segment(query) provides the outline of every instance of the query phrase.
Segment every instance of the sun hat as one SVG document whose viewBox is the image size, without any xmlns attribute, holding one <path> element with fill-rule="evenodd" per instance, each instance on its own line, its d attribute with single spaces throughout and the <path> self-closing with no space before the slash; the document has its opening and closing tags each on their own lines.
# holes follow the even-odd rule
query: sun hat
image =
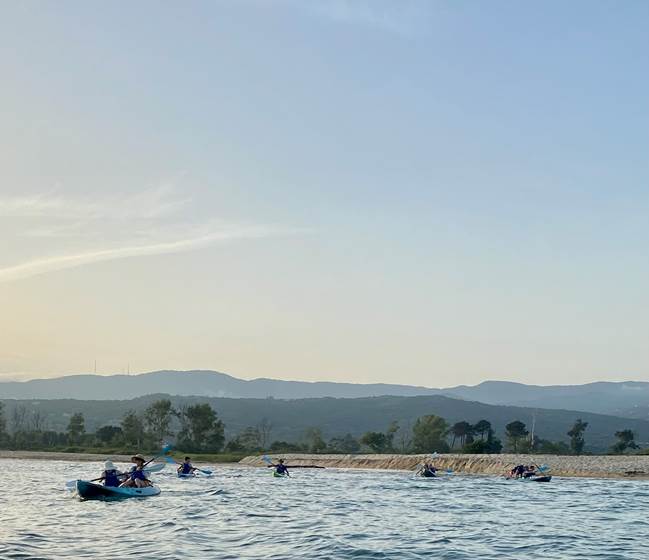
<svg viewBox="0 0 649 560">
<path fill-rule="evenodd" d="M 146 462 L 146 459 L 140 454 L 136 454 L 130 458 L 133 461 L 137 460 L 141 460 L 142 462 Z"/>
<path fill-rule="evenodd" d="M 106 460 L 104 464 L 104 468 L 106 471 L 115 470 L 116 470 L 116 468 L 112 462 L 111 460 Z"/>
</svg>

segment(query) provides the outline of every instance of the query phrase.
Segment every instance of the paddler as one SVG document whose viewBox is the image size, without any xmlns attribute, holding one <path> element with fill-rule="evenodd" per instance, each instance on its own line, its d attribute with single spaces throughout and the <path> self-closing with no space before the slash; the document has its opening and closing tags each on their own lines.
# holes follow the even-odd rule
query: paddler
<svg viewBox="0 0 649 560">
<path fill-rule="evenodd" d="M 136 465 L 130 469 L 127 480 L 120 485 L 122 487 L 132 487 L 134 486 L 140 488 L 151 486 L 151 482 L 146 477 L 145 470 L 144 472 L 145 458 L 140 454 L 136 454 L 130 460 Z"/>
<path fill-rule="evenodd" d="M 275 467 L 275 473 L 279 475 L 283 475 L 290 476 L 288 470 L 287 466 L 284 463 L 284 459 L 279 459 L 278 463 L 276 464 L 271 464 L 272 467 Z"/>
<path fill-rule="evenodd" d="M 97 480 L 104 481 L 104 486 L 109 487 L 118 487 L 120 484 L 120 477 L 121 473 L 119 473 L 112 461 L 108 460 L 104 463 L 104 470 L 101 477 Z"/>
<path fill-rule="evenodd" d="M 192 466 L 190 456 L 189 458 L 188 456 L 184 458 L 184 462 L 178 467 L 177 472 L 180 474 L 187 475 L 191 474 L 197 470 L 196 468 Z"/>
</svg>

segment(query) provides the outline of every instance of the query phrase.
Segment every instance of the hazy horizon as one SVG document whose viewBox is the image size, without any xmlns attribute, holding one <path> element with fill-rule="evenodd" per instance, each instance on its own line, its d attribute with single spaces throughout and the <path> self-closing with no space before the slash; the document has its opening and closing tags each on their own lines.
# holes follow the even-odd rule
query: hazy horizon
<svg viewBox="0 0 649 560">
<path fill-rule="evenodd" d="M 6 3 L 1 25 L 0 157 L 0 380 L 78 373 L 134 371 L 216 369 L 240 377 L 448 387 L 491 379 L 543 385 L 649 379 L 649 310 L 647 243 L 649 239 L 649 76 L 647 72 L 649 3 L 630 2 L 617 6 L 585 2 L 531 4 L 430 2 L 253 0 L 162 4 L 155 2 L 93 4 L 64 1 Z"/>
</svg>

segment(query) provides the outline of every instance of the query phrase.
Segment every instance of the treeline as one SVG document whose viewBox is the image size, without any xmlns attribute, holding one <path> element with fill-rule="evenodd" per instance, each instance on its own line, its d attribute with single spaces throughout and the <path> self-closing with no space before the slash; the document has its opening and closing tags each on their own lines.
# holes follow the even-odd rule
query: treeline
<svg viewBox="0 0 649 560">
<path fill-rule="evenodd" d="M 124 415 L 118 425 L 105 425 L 93 432 L 87 432 L 84 415 L 78 412 L 71 414 L 65 432 L 48 430 L 41 414 L 24 406 L 16 406 L 7 417 L 0 401 L 0 448 L 24 450 L 41 450 L 132 449 L 151 451 L 158 449 L 163 441 L 174 441 L 176 449 L 194 453 L 253 453 L 260 452 L 287 453 L 291 452 L 349 454 L 364 452 L 381 453 L 446 453 L 497 454 L 503 452 L 570 455 L 583 453 L 586 443 L 584 435 L 589 423 L 578 418 L 566 433 L 570 441 L 550 441 L 530 432 L 524 422 L 515 420 L 505 425 L 505 443 L 496 437 L 491 423 L 484 419 L 474 424 L 462 420 L 450 426 L 444 418 L 432 414 L 419 417 L 411 424 L 391 421 L 384 432 L 369 431 L 357 438 L 350 433 L 325 440 L 320 427 L 307 428 L 298 442 L 272 439 L 273 425 L 267 418 L 254 425 L 246 427 L 226 442 L 224 425 L 210 404 L 202 403 L 174 407 L 169 399 L 161 399 L 152 403 L 141 413 L 131 410 Z M 615 432 L 617 441 L 609 453 L 620 454 L 638 450 L 633 431 L 628 429 Z"/>
<path fill-rule="evenodd" d="M 118 425 L 105 425 L 93 432 L 87 432 L 83 414 L 77 412 L 71 415 L 65 432 L 52 431 L 47 429 L 43 418 L 38 411 L 29 412 L 25 406 L 15 407 L 6 419 L 3 406 L 0 402 L 0 447 L 22 450 L 58 449 L 71 451 L 92 448 L 102 448 L 119 449 L 125 448 L 149 451 L 159 449 L 161 442 L 173 437 L 177 448 L 187 452 L 217 453 L 222 450 L 225 441 L 224 426 L 213 409 L 209 404 L 199 404 L 184 406 L 177 409 L 173 408 L 171 401 L 164 399 L 153 403 L 140 414 L 134 411 L 127 412 Z"/>
</svg>

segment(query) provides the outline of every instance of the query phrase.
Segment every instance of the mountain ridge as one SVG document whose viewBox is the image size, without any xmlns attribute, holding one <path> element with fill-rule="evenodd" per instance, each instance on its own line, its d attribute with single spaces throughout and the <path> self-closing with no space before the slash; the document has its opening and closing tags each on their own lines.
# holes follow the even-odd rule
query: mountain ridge
<svg viewBox="0 0 649 560">
<path fill-rule="evenodd" d="M 240 379 L 225 373 L 209 370 L 161 370 L 133 375 L 118 374 L 106 376 L 83 374 L 46 379 L 0 382 L 0 398 L 31 399 L 76 398 L 83 400 L 120 400 L 158 393 L 182 396 L 199 395 L 209 397 L 236 398 L 267 398 L 294 399 L 331 397 L 336 398 L 356 398 L 386 396 L 420 396 L 443 395 L 451 398 L 478 401 L 486 404 L 573 410 L 637 418 L 646 416 L 639 410 L 645 410 L 649 401 L 649 383 L 640 381 L 615 382 L 601 381 L 579 385 L 531 385 L 510 381 L 485 381 L 473 386 L 463 385 L 447 388 L 439 388 L 387 383 L 364 384 L 321 381 L 288 381 L 262 377 L 248 380 Z"/>
</svg>

